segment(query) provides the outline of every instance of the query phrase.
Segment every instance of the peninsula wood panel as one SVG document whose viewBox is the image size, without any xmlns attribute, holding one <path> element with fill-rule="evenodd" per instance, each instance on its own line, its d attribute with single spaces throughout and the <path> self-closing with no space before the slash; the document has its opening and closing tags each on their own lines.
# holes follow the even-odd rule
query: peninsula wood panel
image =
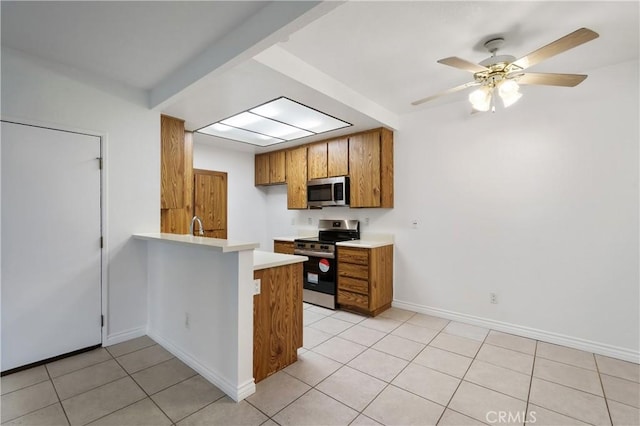
<svg viewBox="0 0 640 426">
<path fill-rule="evenodd" d="M 194 175 L 194 214 L 202 219 L 205 236 L 209 237 L 227 239 L 227 173 L 215 171 L 197 169 L 193 171 Z"/>
<path fill-rule="evenodd" d="M 327 177 L 344 176 L 349 175 L 349 157 L 348 138 L 332 140 L 327 142 Z"/>
<path fill-rule="evenodd" d="M 297 148 L 286 151 L 287 198 L 287 205 L 288 209 L 307 209 L 307 146 Z"/>
<path fill-rule="evenodd" d="M 253 366 L 254 380 L 258 382 L 291 364 L 297 360 L 297 349 L 302 347 L 303 320 L 302 315 L 302 290 L 301 286 L 303 270 L 301 263 L 254 271 L 254 279 L 261 279 L 261 293 L 254 296 L 254 325 Z"/>
<path fill-rule="evenodd" d="M 318 143 L 310 145 L 309 144 L 307 158 L 308 156 L 308 180 L 328 177 L 327 176 L 327 142 L 324 143 Z"/>
<path fill-rule="evenodd" d="M 184 207 L 184 164 L 185 160 L 184 143 L 184 121 L 179 119 L 163 115 L 161 116 L 161 209 L 171 209 Z"/>
<path fill-rule="evenodd" d="M 290 241 L 274 240 L 274 253 L 290 254 L 294 254 L 294 243 Z"/>
<path fill-rule="evenodd" d="M 269 184 L 275 184 L 286 183 L 286 156 L 284 151 L 278 151 L 269 153 Z"/>
<path fill-rule="evenodd" d="M 380 172 L 380 131 L 365 133 L 355 135 L 349 138 L 349 163 L 351 207 L 380 207 L 381 203 L 380 190 L 381 177 Z"/>
</svg>

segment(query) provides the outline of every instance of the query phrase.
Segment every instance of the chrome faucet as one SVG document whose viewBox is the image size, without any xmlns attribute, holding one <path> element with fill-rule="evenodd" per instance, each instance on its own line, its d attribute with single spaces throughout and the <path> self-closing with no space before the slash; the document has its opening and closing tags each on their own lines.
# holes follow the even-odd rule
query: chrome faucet
<svg viewBox="0 0 640 426">
<path fill-rule="evenodd" d="M 201 219 L 197 216 L 193 216 L 190 226 L 190 235 L 194 235 L 194 224 L 197 220 L 199 226 L 199 230 L 198 235 L 200 236 L 204 236 L 203 224 L 202 223 Z"/>
</svg>

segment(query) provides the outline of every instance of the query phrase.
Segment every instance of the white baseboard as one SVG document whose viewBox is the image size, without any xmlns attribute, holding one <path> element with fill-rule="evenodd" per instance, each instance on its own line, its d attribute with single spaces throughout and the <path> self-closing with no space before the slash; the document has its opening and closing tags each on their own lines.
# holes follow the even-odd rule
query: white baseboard
<svg viewBox="0 0 640 426">
<path fill-rule="evenodd" d="M 152 330 L 148 330 L 147 334 L 150 337 L 164 348 L 216 386 L 235 401 L 238 402 L 255 393 L 256 388 L 255 383 L 253 378 L 246 382 L 237 386 L 237 387 L 212 370 L 190 354 L 186 353 L 171 342 L 160 336 Z"/>
<path fill-rule="evenodd" d="M 426 306 L 398 300 L 394 300 L 391 306 L 403 309 L 466 323 L 520 336 L 569 347 L 615 358 L 636 363 L 640 363 L 640 352 L 631 349 L 619 347 L 552 332 L 494 320 Z"/>
<path fill-rule="evenodd" d="M 109 346 L 113 345 L 129 340 L 146 335 L 146 328 L 147 327 L 143 326 L 111 334 L 108 335 L 105 341 L 102 342 L 102 346 Z"/>
</svg>

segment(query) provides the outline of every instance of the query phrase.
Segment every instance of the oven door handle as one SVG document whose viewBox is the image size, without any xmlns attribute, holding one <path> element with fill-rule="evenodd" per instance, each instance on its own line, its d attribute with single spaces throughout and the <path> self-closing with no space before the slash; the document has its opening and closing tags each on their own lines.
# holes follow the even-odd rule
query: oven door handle
<svg viewBox="0 0 640 426">
<path fill-rule="evenodd" d="M 335 253 L 321 252 L 302 250 L 299 250 L 298 249 L 294 250 L 294 255 L 299 255 L 316 257 L 320 257 L 324 258 L 333 259 L 335 258 Z"/>
</svg>

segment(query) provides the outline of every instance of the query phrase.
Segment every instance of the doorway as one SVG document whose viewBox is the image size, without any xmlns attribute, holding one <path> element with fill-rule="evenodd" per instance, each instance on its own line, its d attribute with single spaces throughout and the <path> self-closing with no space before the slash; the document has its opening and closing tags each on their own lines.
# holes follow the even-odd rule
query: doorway
<svg viewBox="0 0 640 426">
<path fill-rule="evenodd" d="M 202 221 L 204 230 L 204 236 L 223 239 L 227 239 L 227 172 L 222 172 L 198 169 L 194 169 L 194 215 L 200 217 Z"/>
<path fill-rule="evenodd" d="M 91 135 L 2 121 L 1 126 L 1 263 L 2 296 L 1 303 L 2 337 L 2 372 L 100 344 L 102 340 L 101 279 L 102 274 L 101 137 Z"/>
</svg>

